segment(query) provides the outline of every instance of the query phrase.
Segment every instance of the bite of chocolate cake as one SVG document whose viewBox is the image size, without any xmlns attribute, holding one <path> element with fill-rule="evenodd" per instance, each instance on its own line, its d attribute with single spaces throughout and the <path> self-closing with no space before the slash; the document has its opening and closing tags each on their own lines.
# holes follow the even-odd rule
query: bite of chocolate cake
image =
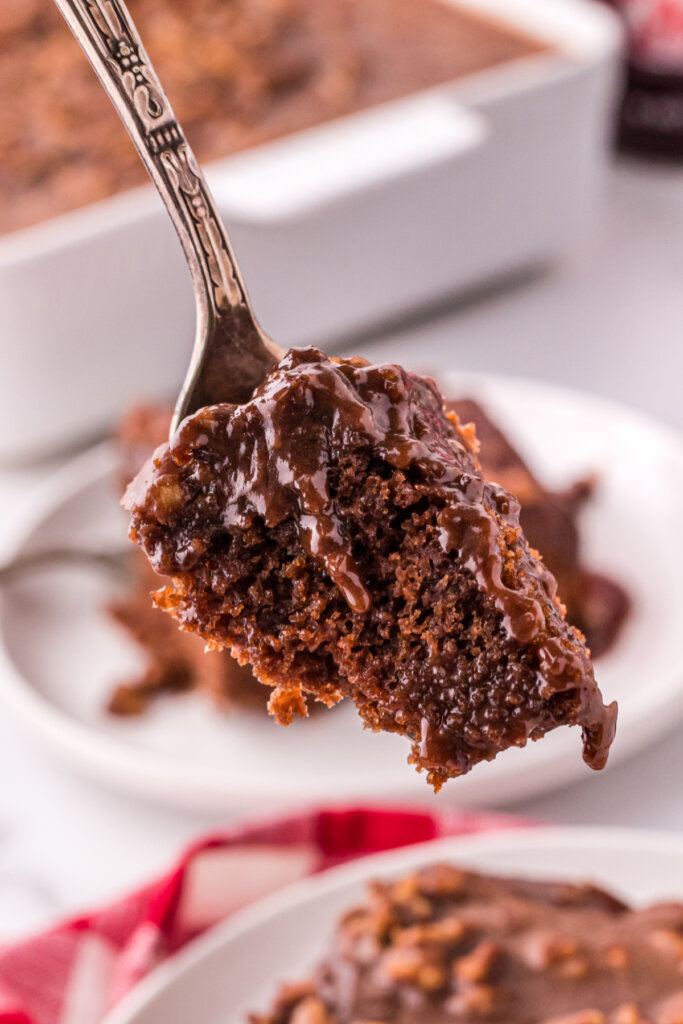
<svg viewBox="0 0 683 1024">
<path fill-rule="evenodd" d="M 484 479 L 476 461 L 474 436 L 444 411 L 442 398 L 433 382 L 392 365 L 372 366 L 361 360 L 333 360 L 313 348 L 289 352 L 244 406 L 214 405 L 187 419 L 168 445 L 160 449 L 127 490 L 126 505 L 132 516 L 131 537 L 142 545 L 154 569 L 171 580 L 156 599 L 185 629 L 199 633 L 212 647 L 229 649 L 241 663 L 250 662 L 257 678 L 273 687 L 269 708 L 282 723 L 306 712 L 307 694 L 329 705 L 351 696 L 367 727 L 405 734 L 412 743 L 410 759 L 436 787 L 505 749 L 539 738 L 560 725 L 582 726 L 585 761 L 596 769 L 604 765 L 615 731 L 616 705 L 604 706 L 582 638 L 564 619 L 554 580 L 521 534 L 518 503 L 505 489 Z"/>
<path fill-rule="evenodd" d="M 446 409 L 455 412 L 462 424 L 473 422 L 479 444 L 478 459 L 485 477 L 500 484 L 521 502 L 520 523 L 531 546 L 538 551 L 558 582 L 558 594 L 566 608 L 566 619 L 585 635 L 593 660 L 605 654 L 616 640 L 629 610 L 629 597 L 616 582 L 585 567 L 581 555 L 582 546 L 578 518 L 584 506 L 592 499 L 597 482 L 584 478 L 556 492 L 546 487 L 483 406 L 472 398 L 464 397 L 446 400 Z M 139 676 L 117 686 L 108 704 L 114 714 L 133 715 L 144 712 L 152 700 L 166 694 L 195 691 L 208 695 L 221 709 L 240 708 L 265 712 L 269 689 L 257 683 L 248 665 L 240 666 L 227 651 L 207 653 L 201 636 L 177 629 L 173 620 L 153 604 L 151 594 L 162 585 L 141 550 L 135 556 L 130 587 L 108 606 L 111 614 L 144 654 L 145 664 Z M 132 407 L 120 423 L 113 439 L 120 465 L 118 476 L 122 493 L 152 453 L 167 440 L 173 407 L 162 403 L 145 403 Z M 316 701 L 309 704 L 309 712 L 322 706 Z"/>
</svg>

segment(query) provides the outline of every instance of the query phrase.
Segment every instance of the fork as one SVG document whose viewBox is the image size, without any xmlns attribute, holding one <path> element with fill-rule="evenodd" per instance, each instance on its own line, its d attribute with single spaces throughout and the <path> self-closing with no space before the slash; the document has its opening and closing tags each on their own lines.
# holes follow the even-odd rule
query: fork
<svg viewBox="0 0 683 1024">
<path fill-rule="evenodd" d="M 165 205 L 183 247 L 192 282 L 196 306 L 196 332 L 190 363 L 170 425 L 173 434 L 182 419 L 204 406 L 222 402 L 244 404 L 285 352 L 266 335 L 255 317 L 241 273 L 218 209 L 197 161 L 176 118 L 131 17 L 122 0 L 54 0 L 90 62 L 117 111 Z M 186 60 L 193 60 L 188 50 Z"/>
</svg>

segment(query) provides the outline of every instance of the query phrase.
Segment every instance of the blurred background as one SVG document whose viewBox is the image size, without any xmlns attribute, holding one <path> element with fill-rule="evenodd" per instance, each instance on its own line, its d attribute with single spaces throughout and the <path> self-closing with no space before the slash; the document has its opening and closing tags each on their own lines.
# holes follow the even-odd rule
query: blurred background
<svg viewBox="0 0 683 1024">
<path fill-rule="evenodd" d="M 392 361 L 435 375 L 492 439 L 492 468 L 518 494 L 547 561 L 560 578 L 569 554 L 565 597 L 576 622 L 605 647 L 605 677 L 625 680 L 625 700 L 663 679 L 654 723 L 626 745 L 633 756 L 596 779 L 563 771 L 564 749 L 537 763 L 507 790 L 487 775 L 466 800 L 561 821 L 650 825 L 682 831 L 681 740 L 675 730 L 683 668 L 676 656 L 681 561 L 676 542 L 676 503 L 683 494 L 679 436 L 683 423 L 683 0 L 128 0 L 162 81 L 215 190 L 258 314 L 266 330 L 283 345 L 317 344 L 331 352 Z M 0 9 L 0 466 L 0 551 L 4 560 L 83 542 L 118 561 L 126 539 L 115 498 L 164 433 L 192 348 L 194 308 L 189 281 L 172 229 L 108 100 L 50 0 L 4 0 Z M 243 783 L 215 781 L 223 753 L 202 763 L 185 730 L 191 724 L 212 750 L 228 744 L 220 715 L 264 713 L 252 680 L 173 638 L 150 615 L 145 596 L 154 585 L 136 564 L 124 582 L 71 566 L 1 584 L 0 688 L 10 705 L 0 718 L 0 942 L 121 891 L 161 868 L 180 844 L 210 825 L 325 795 L 325 787 L 232 801 Z M 311 765 L 295 762 L 337 742 L 333 730 L 289 753 L 291 778 Z M 425 798 L 401 778 L 390 798 Z M 270 742 L 260 721 L 245 742 Z M 592 474 L 605 463 L 604 495 Z M 624 738 L 637 735 L 636 710 Z M 582 552 L 590 564 L 574 574 Z M 343 778 L 330 791 L 345 796 Z"/>
</svg>

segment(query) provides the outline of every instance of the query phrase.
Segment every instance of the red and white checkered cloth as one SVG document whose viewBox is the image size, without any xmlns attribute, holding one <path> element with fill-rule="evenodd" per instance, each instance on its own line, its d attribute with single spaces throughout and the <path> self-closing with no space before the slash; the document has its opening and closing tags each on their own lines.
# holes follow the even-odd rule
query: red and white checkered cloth
<svg viewBox="0 0 683 1024">
<path fill-rule="evenodd" d="M 248 903 L 292 881 L 363 855 L 444 836 L 469 834 L 491 828 L 514 827 L 519 821 L 499 816 L 447 811 L 436 814 L 415 810 L 364 807 L 318 810 L 205 838 L 189 849 L 170 873 L 124 899 L 89 914 L 68 921 L 47 932 L 13 947 L 0 948 L 0 1024 L 97 1024 L 106 1012 L 153 968 L 200 933 Z"/>
</svg>

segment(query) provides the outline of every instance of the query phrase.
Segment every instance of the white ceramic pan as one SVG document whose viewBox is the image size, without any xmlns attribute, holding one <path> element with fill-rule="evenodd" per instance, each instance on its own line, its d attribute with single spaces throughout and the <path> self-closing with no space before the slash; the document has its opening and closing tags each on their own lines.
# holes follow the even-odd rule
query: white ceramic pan
<svg viewBox="0 0 683 1024">
<path fill-rule="evenodd" d="M 606 151 L 620 36 L 618 23 L 605 7 L 590 0 L 457 0 L 520 27 L 553 45 L 554 53 L 524 58 L 210 164 L 208 175 L 228 224 L 258 313 L 266 329 L 282 344 L 322 343 L 509 272 L 548 260 L 568 242 L 596 190 Z M 120 195 L 0 239 L 0 337 L 4 355 L 0 387 L 0 459 L 12 461 L 54 449 L 102 428 L 136 398 L 172 395 L 183 377 L 193 336 L 194 309 L 187 274 L 169 222 L 150 186 Z"/>
</svg>

